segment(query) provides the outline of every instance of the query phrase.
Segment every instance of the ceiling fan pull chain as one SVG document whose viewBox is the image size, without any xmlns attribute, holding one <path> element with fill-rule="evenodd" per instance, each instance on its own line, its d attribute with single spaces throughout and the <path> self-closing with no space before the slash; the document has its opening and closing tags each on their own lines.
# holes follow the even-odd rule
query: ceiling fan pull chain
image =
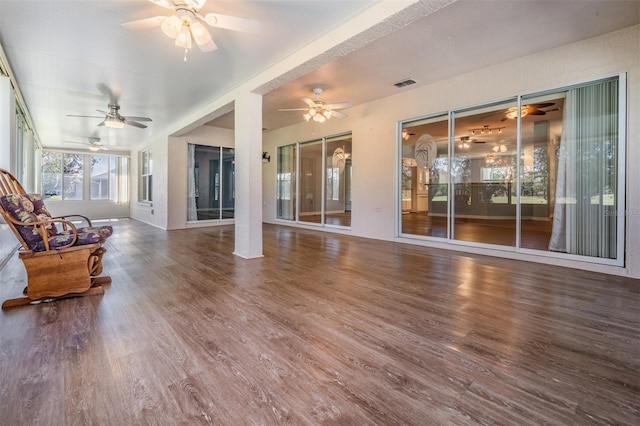
<svg viewBox="0 0 640 426">
<path fill-rule="evenodd" d="M 188 50 L 189 49 L 185 48 L 184 55 L 184 62 L 187 62 L 187 54 Z"/>
</svg>

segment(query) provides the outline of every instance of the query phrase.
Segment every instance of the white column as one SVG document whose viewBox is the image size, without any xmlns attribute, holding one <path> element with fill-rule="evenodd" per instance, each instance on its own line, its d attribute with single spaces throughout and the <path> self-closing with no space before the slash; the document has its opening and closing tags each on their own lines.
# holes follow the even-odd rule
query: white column
<svg viewBox="0 0 640 426">
<path fill-rule="evenodd" d="M 235 100 L 235 245 L 234 255 L 249 259 L 263 256 L 262 235 L 262 96 L 248 92 L 238 96 Z"/>
<path fill-rule="evenodd" d="M 15 154 L 15 98 L 9 77 L 0 76 L 0 168 L 7 170 L 17 176 L 15 168 L 16 167 Z"/>
</svg>

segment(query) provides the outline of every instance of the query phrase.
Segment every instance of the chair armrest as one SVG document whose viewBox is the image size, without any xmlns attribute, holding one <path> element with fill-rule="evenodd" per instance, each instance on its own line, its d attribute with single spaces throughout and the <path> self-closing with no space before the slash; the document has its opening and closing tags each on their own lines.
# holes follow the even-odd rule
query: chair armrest
<svg viewBox="0 0 640 426">
<path fill-rule="evenodd" d="M 61 223 L 64 230 L 69 231 L 73 234 L 73 237 L 69 243 L 60 246 L 54 249 L 56 250 L 60 250 L 74 245 L 78 237 L 78 232 L 76 226 L 71 222 L 65 219 L 59 218 L 55 218 L 33 222 L 22 222 L 9 215 L 4 215 L 5 220 L 9 220 L 15 226 L 32 227 L 36 228 L 42 239 L 45 249 L 44 251 L 48 251 L 55 250 L 50 248 L 49 243 L 49 237 L 47 229 L 47 225 L 52 225 L 56 223 Z"/>
<path fill-rule="evenodd" d="M 83 215 L 75 214 L 74 215 L 70 215 L 53 217 L 52 219 L 54 219 L 71 220 L 68 218 L 80 218 L 86 222 L 89 227 L 93 226 L 91 220 L 87 217 Z M 63 224 L 63 229 L 66 230 L 66 229 Z"/>
</svg>

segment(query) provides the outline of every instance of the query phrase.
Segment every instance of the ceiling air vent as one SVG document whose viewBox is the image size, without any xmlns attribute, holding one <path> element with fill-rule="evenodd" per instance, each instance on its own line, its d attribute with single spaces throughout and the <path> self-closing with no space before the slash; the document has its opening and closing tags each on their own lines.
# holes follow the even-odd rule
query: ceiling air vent
<svg viewBox="0 0 640 426">
<path fill-rule="evenodd" d="M 407 79 L 394 83 L 394 87 L 395 86 L 398 88 L 404 87 L 410 85 L 417 83 L 415 82 L 417 81 L 412 78 L 407 78 Z"/>
</svg>

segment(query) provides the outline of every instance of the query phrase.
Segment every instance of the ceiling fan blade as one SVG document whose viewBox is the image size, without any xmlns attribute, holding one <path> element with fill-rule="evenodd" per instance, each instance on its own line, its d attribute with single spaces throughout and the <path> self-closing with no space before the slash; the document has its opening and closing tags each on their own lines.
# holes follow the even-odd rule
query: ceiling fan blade
<svg viewBox="0 0 640 426">
<path fill-rule="evenodd" d="M 124 116 L 122 117 L 126 120 L 135 121 L 144 121 L 148 122 L 152 121 L 152 119 L 148 117 L 144 117 L 128 116 Z"/>
<path fill-rule="evenodd" d="M 554 103 L 552 102 L 549 102 L 545 103 L 539 103 L 529 104 L 528 106 L 536 108 L 543 108 L 548 107 L 554 105 Z"/>
<path fill-rule="evenodd" d="M 200 9 L 203 7 L 206 2 L 206 0 L 181 0 L 184 2 L 191 7 L 192 7 L 199 10 Z M 156 1 L 168 1 L 166 0 L 155 0 Z M 151 1 L 155 1 L 153 0 L 151 0 Z"/>
<path fill-rule="evenodd" d="M 133 30 L 140 30 L 152 28 L 160 26 L 167 17 L 165 16 L 156 16 L 154 17 L 146 18 L 134 21 L 123 23 L 120 25 L 126 28 Z"/>
<path fill-rule="evenodd" d="M 535 110 L 528 112 L 528 115 L 544 115 L 547 113 L 545 112 L 537 109 L 533 109 Z"/>
<path fill-rule="evenodd" d="M 72 117 L 89 118 L 105 118 L 102 116 L 96 116 L 78 115 L 67 115 L 68 117 Z"/>
<path fill-rule="evenodd" d="M 169 9 L 173 9 L 175 7 L 174 6 L 171 0 L 148 0 L 155 4 L 159 6 L 164 7 Z"/>
<path fill-rule="evenodd" d="M 305 111 L 309 109 L 307 108 L 291 108 L 287 109 L 278 109 L 278 111 Z"/>
<path fill-rule="evenodd" d="M 331 116 L 338 118 L 346 118 L 347 116 L 347 115 L 341 112 L 337 111 L 331 110 Z"/>
<path fill-rule="evenodd" d="M 98 126 L 105 126 L 105 121 L 103 120 L 102 122 L 97 125 Z"/>
<path fill-rule="evenodd" d="M 302 100 L 310 107 L 314 107 L 316 103 L 311 99 L 307 97 L 303 97 Z"/>
<path fill-rule="evenodd" d="M 218 49 L 217 45 L 215 43 L 212 39 L 209 39 L 206 43 L 202 44 L 197 43 L 197 39 L 196 42 L 197 46 L 199 47 L 200 51 L 205 52 L 210 52 Z"/>
<path fill-rule="evenodd" d="M 113 115 L 109 112 L 101 110 L 96 110 L 99 112 L 106 115 Z"/>
<path fill-rule="evenodd" d="M 327 106 L 328 108 L 333 109 L 341 109 L 348 108 L 352 106 L 352 103 L 350 102 L 341 102 L 343 103 L 329 104 Z"/>
<path fill-rule="evenodd" d="M 147 128 L 147 126 L 138 122 L 125 119 L 124 122 L 125 124 L 140 128 Z"/>
<path fill-rule="evenodd" d="M 199 16 L 208 24 L 213 27 L 255 34 L 259 33 L 261 29 L 261 25 L 258 21 L 250 19 L 242 18 L 214 13 L 209 13 L 204 16 Z"/>
</svg>

